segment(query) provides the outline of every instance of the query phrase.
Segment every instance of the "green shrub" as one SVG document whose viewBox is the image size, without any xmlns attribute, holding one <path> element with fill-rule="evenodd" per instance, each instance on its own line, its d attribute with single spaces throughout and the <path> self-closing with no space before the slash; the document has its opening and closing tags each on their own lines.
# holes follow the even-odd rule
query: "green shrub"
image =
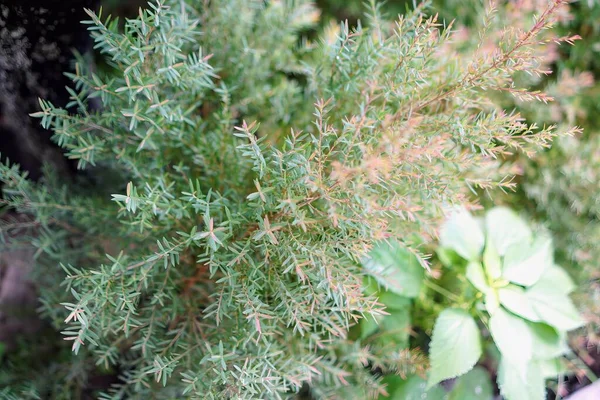
<svg viewBox="0 0 600 400">
<path fill-rule="evenodd" d="M 494 208 L 487 212 L 480 228 L 478 221 L 463 211 L 455 213 L 443 227 L 440 235 L 443 257 L 450 268 L 465 268 L 458 275 L 466 277 L 476 290 L 475 298 L 483 298 L 483 307 L 478 307 L 479 301 L 471 302 L 472 312 L 482 319 L 501 355 L 498 377 L 498 384 L 505 399 L 544 399 L 544 379 L 556 377 L 561 370 L 555 367 L 561 363 L 560 356 L 570 351 L 566 340 L 567 332 L 585 325 L 568 296 L 576 287 L 566 272 L 554 263 L 552 240 L 546 233 L 533 234 L 528 225 L 506 208 Z M 450 308 L 443 311 L 438 318 L 433 333 L 431 348 L 432 369 L 430 383 L 460 375 L 471 369 L 482 354 L 477 324 L 471 315 L 463 310 L 464 304 L 459 308 Z M 456 361 L 448 364 L 448 358 Z"/>
<path fill-rule="evenodd" d="M 364 262 L 365 268 L 372 275 L 365 284 L 365 292 L 376 295 L 386 307 L 387 315 L 362 319 L 360 325 L 360 336 L 367 345 L 407 347 L 411 325 L 430 330 L 432 315 L 438 314 L 429 346 L 431 366 L 428 382 L 415 374 L 405 380 L 393 375 L 384 376 L 391 398 L 443 398 L 447 395 L 452 399 L 491 399 L 493 393 L 489 373 L 475 364 L 497 364 L 497 384 L 504 399 L 511 400 L 545 399 L 545 379 L 554 379 L 568 370 L 565 356 L 570 356 L 571 351 L 567 342 L 567 333 L 585 324 L 568 295 L 577 288 L 569 275 L 555 263 L 551 238 L 542 230 L 535 232 L 511 210 L 498 206 L 490 210 L 481 218 L 475 218 L 463 208 L 451 211 L 440 232 L 440 245 L 437 252 L 444 265 L 438 277 L 424 276 L 423 271 L 415 268 L 415 258 L 401 248 L 398 242 L 380 242 Z M 436 383 L 458 377 L 448 395 Z M 379 287 L 374 281 L 378 281 L 385 286 Z"/>
<path fill-rule="evenodd" d="M 328 27 L 316 43 L 303 38 L 303 32 L 314 25 L 319 13 L 306 1 L 167 1 L 155 3 L 125 24 L 124 32 L 90 12 L 90 32 L 113 71 L 94 74 L 80 64 L 72 78 L 76 86 L 69 109 L 60 109 L 42 100 L 38 119 L 54 131 L 54 140 L 93 177 L 94 184 L 60 182 L 49 170 L 44 183 L 36 185 L 15 167 L 1 166 L 5 205 L 35 218 L 34 224 L 13 224 L 2 232 L 22 231 L 33 225 L 31 242 L 38 248 L 36 271 L 42 297 L 41 313 L 72 346 L 74 357 L 52 364 L 54 381 L 49 384 L 40 370 L 6 369 L 2 377 L 7 397 L 78 398 L 94 372 L 87 359 L 105 373 L 119 372 L 121 382 L 100 398 L 168 398 L 237 399 L 290 397 L 308 385 L 314 398 L 366 398 L 386 391 L 382 375 L 418 372 L 425 368 L 421 354 L 392 339 L 366 344 L 350 330 L 362 319 L 387 313 L 375 294 L 364 293 L 363 281 L 368 273 L 360 264 L 376 242 L 390 237 L 398 240 L 398 253 L 414 257 L 413 272 L 429 266 L 425 255 L 434 241 L 444 208 L 453 204 L 474 205 L 474 192 L 514 188 L 512 153 L 531 155 L 558 135 L 557 130 L 525 124 L 518 113 L 506 112 L 492 101 L 497 90 L 544 101 L 543 95 L 513 86 L 513 76 L 521 71 L 544 73 L 538 59 L 539 34 L 550 26 L 561 1 L 555 1 L 530 28 L 490 32 L 483 28 L 481 43 L 493 38 L 497 52 L 458 53 L 449 31 L 421 7 L 390 24 L 373 2 L 366 23 L 352 30 L 346 23 Z M 85 105 L 92 96 L 102 100 L 102 110 L 91 114 Z"/>
</svg>

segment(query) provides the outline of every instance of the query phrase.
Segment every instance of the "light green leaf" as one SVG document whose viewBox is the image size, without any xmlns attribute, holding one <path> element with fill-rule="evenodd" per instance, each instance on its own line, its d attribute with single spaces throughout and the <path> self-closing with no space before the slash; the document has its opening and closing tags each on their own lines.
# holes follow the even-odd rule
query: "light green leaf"
<svg viewBox="0 0 600 400">
<path fill-rule="evenodd" d="M 521 374 L 518 369 L 513 366 L 508 359 L 503 358 L 500 363 L 498 374 L 498 383 L 502 396 L 507 400 L 545 400 L 545 381 L 540 367 L 537 362 L 531 362 L 526 370 L 525 375 Z"/>
<path fill-rule="evenodd" d="M 556 379 L 560 375 L 566 374 L 568 372 L 568 368 L 564 364 L 560 358 L 553 358 L 555 359 L 543 360 L 537 361 L 540 368 L 542 376 L 546 379 Z"/>
<path fill-rule="evenodd" d="M 532 336 L 531 331 L 524 320 L 500 308 L 489 320 L 489 328 L 494 342 L 500 351 L 503 358 L 509 361 L 520 373 L 525 374 L 526 367 L 532 357 Z"/>
<path fill-rule="evenodd" d="M 466 272 L 466 276 L 473 286 L 483 293 L 488 293 L 491 289 L 489 286 L 481 263 L 472 261 L 467 265 Z"/>
<path fill-rule="evenodd" d="M 564 269 L 557 265 L 553 264 L 546 269 L 536 284 L 542 285 L 546 285 L 549 287 L 554 287 L 555 290 L 563 294 L 568 294 L 576 289 L 576 285 L 568 274 Z"/>
<path fill-rule="evenodd" d="M 481 367 L 475 367 L 474 369 L 458 378 L 449 396 L 449 400 L 489 400 L 493 399 L 493 389 L 490 380 L 489 374 Z"/>
<path fill-rule="evenodd" d="M 485 237 L 485 221 L 484 217 L 478 216 L 479 217 L 474 217 L 474 218 L 478 225 L 480 230 L 484 233 L 484 239 Z M 485 240 L 484 241 L 485 243 Z"/>
<path fill-rule="evenodd" d="M 488 241 L 485 248 L 483 256 L 484 270 L 488 277 L 492 280 L 496 280 L 501 277 L 502 271 L 501 259 L 492 241 Z"/>
<path fill-rule="evenodd" d="M 491 316 L 495 314 L 499 308 L 500 306 L 499 297 L 498 299 L 498 294 L 495 290 L 491 290 L 486 294 L 485 299 L 485 305 L 486 309 L 490 315 Z"/>
<path fill-rule="evenodd" d="M 526 292 L 532 307 L 540 319 L 560 331 L 569 331 L 583 326 L 585 323 L 569 297 L 565 294 L 561 293 L 551 282 L 544 281 L 529 288 Z"/>
<path fill-rule="evenodd" d="M 553 266 L 553 250 L 551 238 L 544 236 L 538 236 L 530 246 L 527 242 L 522 242 L 514 244 L 507 249 L 503 265 L 503 277 L 508 280 L 514 283 L 525 286 L 530 286 L 537 282 L 547 267 Z"/>
<path fill-rule="evenodd" d="M 416 375 L 413 375 L 404 380 L 399 381 L 396 379 L 390 381 L 388 388 L 389 397 L 380 396 L 380 400 L 447 400 L 448 396 L 442 388 L 438 386 L 433 387 L 427 390 L 427 385 L 424 379 Z M 387 376 L 384 380 L 386 381 Z"/>
<path fill-rule="evenodd" d="M 471 262 L 467 265 L 466 272 L 466 276 L 473 286 L 483 293 L 485 297 L 484 303 L 487 311 L 491 316 L 495 313 L 499 306 L 499 301 L 497 293 L 495 289 L 489 286 L 488 279 L 480 262 Z"/>
<path fill-rule="evenodd" d="M 489 242 L 491 242 L 498 254 L 502 256 L 506 254 L 507 249 L 512 245 L 518 243 L 530 243 L 532 235 L 531 231 L 527 224 L 513 211 L 505 207 L 496 207 L 487 212 L 485 218 L 486 233 Z"/>
<path fill-rule="evenodd" d="M 548 325 L 543 323 L 533 323 L 529 322 L 528 325 L 532 333 L 533 345 L 533 356 L 535 359 L 542 360 L 551 359 L 559 356 L 565 353 L 567 349 L 567 347 L 564 334 L 559 333 L 555 329 Z"/>
<path fill-rule="evenodd" d="M 464 310 L 452 308 L 442 311 L 438 317 L 434 327 L 430 349 L 431 369 L 428 384 L 429 388 L 443 380 L 462 375 L 472 369 L 482 354 L 482 348 L 480 334 L 475 320 Z"/>
<path fill-rule="evenodd" d="M 462 257 L 467 260 L 472 261 L 476 261 L 480 259 L 485 240 L 483 232 L 475 218 L 469 212 L 462 207 L 452 212 L 440 232 L 440 241 L 441 247 L 452 249 Z"/>
<path fill-rule="evenodd" d="M 419 294 L 424 276 L 424 270 L 414 255 L 405 248 L 396 240 L 378 242 L 369 254 L 368 258 L 363 263 L 365 269 L 383 286 L 396 294 L 408 297 L 415 297 Z"/>
<path fill-rule="evenodd" d="M 536 322 L 541 320 L 534 310 L 524 289 L 518 286 L 510 285 L 499 289 L 498 294 L 500 303 L 507 309 L 513 313 L 518 315 L 530 321 Z"/>
</svg>

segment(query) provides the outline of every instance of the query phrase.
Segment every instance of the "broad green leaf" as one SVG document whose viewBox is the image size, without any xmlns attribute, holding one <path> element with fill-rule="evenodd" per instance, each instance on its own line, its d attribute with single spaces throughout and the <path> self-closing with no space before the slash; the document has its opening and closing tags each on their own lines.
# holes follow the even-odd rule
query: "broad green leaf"
<svg viewBox="0 0 600 400">
<path fill-rule="evenodd" d="M 414 255 L 405 248 L 396 240 L 379 241 L 369 254 L 368 258 L 363 263 L 365 269 L 383 286 L 396 294 L 408 297 L 415 297 L 419 294 L 424 276 L 424 270 Z"/>
<path fill-rule="evenodd" d="M 449 395 L 449 400 L 493 400 L 493 390 L 489 375 L 486 370 L 480 367 L 475 367 L 474 369 L 458 378 L 452 390 Z"/>
<path fill-rule="evenodd" d="M 370 336 L 378 330 L 381 323 L 382 316 L 376 315 L 378 316 L 372 315 L 367 315 L 361 319 L 360 323 L 361 339 L 364 339 Z"/>
<path fill-rule="evenodd" d="M 513 313 L 518 315 L 530 321 L 536 322 L 541 320 L 540 319 L 534 310 L 524 289 L 518 286 L 510 285 L 499 289 L 498 294 L 500 303 L 507 309 Z"/>
<path fill-rule="evenodd" d="M 393 344 L 400 348 L 408 347 L 409 337 L 411 323 L 410 312 L 408 308 L 403 310 L 389 310 L 391 314 L 384 317 L 381 321 L 379 332 L 377 335 L 377 341 L 384 345 L 389 344 Z"/>
<path fill-rule="evenodd" d="M 486 295 L 491 289 L 489 286 L 481 263 L 472 261 L 467 265 L 466 272 L 466 276 L 473 286 Z"/>
<path fill-rule="evenodd" d="M 521 374 L 518 368 L 511 364 L 509 360 L 503 358 L 500 363 L 498 374 L 498 386 L 503 397 L 507 400 L 545 400 L 545 381 L 540 367 L 537 362 L 531 362 L 526 370 L 525 375 Z"/>
<path fill-rule="evenodd" d="M 542 376 L 546 379 L 554 379 L 561 375 L 568 373 L 568 368 L 564 364 L 560 358 L 553 358 L 555 359 L 543 360 L 537 361 L 540 368 Z"/>
<path fill-rule="evenodd" d="M 378 296 L 381 289 L 380 285 L 378 283 L 373 277 L 369 276 L 365 276 L 363 279 L 363 292 L 367 295 L 373 295 Z"/>
<path fill-rule="evenodd" d="M 395 379 L 390 382 L 388 392 L 391 396 L 387 397 L 380 396 L 379 400 L 447 400 L 448 396 L 442 388 L 438 386 L 433 387 L 427 390 L 427 385 L 425 380 L 417 375 L 413 375 L 404 380 L 399 381 Z"/>
<path fill-rule="evenodd" d="M 564 294 L 568 294 L 575 290 L 576 286 L 571 278 L 566 271 L 559 266 L 555 264 L 553 264 L 546 269 L 536 284 L 542 285 L 546 285 L 553 288 L 557 291 Z"/>
<path fill-rule="evenodd" d="M 526 292 L 533 309 L 540 318 L 543 321 L 560 331 L 569 331 L 580 327 L 585 324 L 579 313 L 568 296 L 562 293 L 550 282 L 543 281 L 529 288 Z"/>
<path fill-rule="evenodd" d="M 544 236 L 538 236 L 530 246 L 527 242 L 522 242 L 514 244 L 507 249 L 503 264 L 503 272 L 502 276 L 506 279 L 514 283 L 525 286 L 531 286 L 537 282 L 547 267 L 553 266 L 553 250 L 551 238 Z"/>
<path fill-rule="evenodd" d="M 482 348 L 480 334 L 475 320 L 464 310 L 452 308 L 442 311 L 436 321 L 430 346 L 430 353 L 431 369 L 428 384 L 429 388 L 441 381 L 459 376 L 471 370 L 482 354 Z"/>
<path fill-rule="evenodd" d="M 398 295 L 385 289 L 383 286 L 379 285 L 373 277 L 368 276 L 363 279 L 363 290 L 365 294 L 377 297 L 379 302 L 383 304 L 390 309 L 403 309 L 411 307 L 411 299 L 403 296 Z"/>
<path fill-rule="evenodd" d="M 399 310 L 410 309 L 412 304 L 410 298 L 398 295 L 392 292 L 388 291 L 382 289 L 378 296 L 379 302 L 385 305 L 386 309 L 395 310 Z"/>
<path fill-rule="evenodd" d="M 400 340 L 404 343 L 408 341 L 408 329 L 410 326 L 411 299 L 397 295 L 382 288 L 378 284 L 372 277 L 366 277 L 363 282 L 363 289 L 365 293 L 369 295 L 378 296 L 378 301 L 386 306 L 386 310 L 391 315 L 366 315 L 360 322 L 361 339 L 365 339 L 379 330 L 383 330 L 387 328 L 396 329 L 402 324 L 403 330 Z M 394 340 L 398 341 L 398 337 Z"/>
<path fill-rule="evenodd" d="M 532 235 L 531 231 L 527 224 L 513 211 L 505 207 L 496 207 L 487 212 L 485 218 L 485 226 L 487 238 L 493 245 L 498 254 L 502 256 L 506 254 L 507 249 L 512 245 L 518 243 L 530 243 Z"/>
<path fill-rule="evenodd" d="M 406 380 L 398 375 L 385 375 L 382 380 L 382 383 L 385 384 L 385 388 L 387 395 L 382 394 L 377 398 L 380 400 L 390 400 L 401 385 L 403 385 Z"/>
<path fill-rule="evenodd" d="M 440 231 L 440 247 L 452 249 L 462 257 L 467 260 L 472 261 L 476 261 L 480 259 L 485 240 L 483 232 L 480 226 L 476 220 L 465 208 L 460 208 L 452 212 Z"/>
<path fill-rule="evenodd" d="M 529 322 L 528 325 L 532 333 L 533 353 L 533 358 L 540 360 L 552 359 L 565 353 L 567 349 L 566 345 L 565 336 L 557 331 L 549 325 L 542 323 L 533 323 Z"/>
<path fill-rule="evenodd" d="M 526 367 L 532 357 L 532 336 L 531 331 L 524 320 L 500 308 L 489 320 L 489 328 L 494 342 L 502 354 L 503 359 L 507 360 L 524 375 Z"/>
<path fill-rule="evenodd" d="M 453 250 L 448 248 L 444 248 L 440 246 L 436 250 L 437 255 L 444 266 L 450 267 L 454 266 L 459 265 L 464 262 L 464 259 L 460 256 Z"/>
<path fill-rule="evenodd" d="M 483 260 L 484 268 L 486 274 L 492 281 L 497 279 L 501 277 L 502 271 L 502 265 L 500 256 L 497 251 L 492 241 L 487 241 L 483 256 Z"/>
</svg>

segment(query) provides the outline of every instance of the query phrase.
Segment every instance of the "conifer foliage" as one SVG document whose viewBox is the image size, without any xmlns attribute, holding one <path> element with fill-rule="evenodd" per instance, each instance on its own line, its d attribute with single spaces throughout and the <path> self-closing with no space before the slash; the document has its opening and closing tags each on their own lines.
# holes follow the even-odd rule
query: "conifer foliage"
<svg viewBox="0 0 600 400">
<path fill-rule="evenodd" d="M 70 345 L 75 354 L 65 359 L 53 386 L 40 384 L 40 373 L 13 374 L 10 395 L 30 394 L 72 397 L 78 382 L 84 387 L 90 368 L 83 360 L 92 360 L 99 370 L 119 372 L 119 384 L 101 394 L 105 400 L 138 397 L 222 399 L 288 398 L 308 386 L 314 398 L 366 398 L 386 391 L 380 375 L 414 371 L 424 367 L 420 353 L 364 343 L 350 331 L 363 317 L 387 314 L 376 296 L 364 293 L 362 260 L 377 241 L 393 237 L 418 259 L 421 268 L 428 269 L 427 256 L 446 206 L 455 204 L 472 205 L 474 192 L 513 189 L 511 153 L 531 154 L 550 143 L 556 135 L 574 133 L 526 124 L 519 114 L 502 110 L 489 99 L 496 90 L 544 101 L 543 94 L 514 86 L 513 76 L 522 72 L 545 74 L 533 50 L 546 42 L 537 35 L 553 23 L 554 12 L 564 1 L 554 0 L 527 30 L 509 27 L 494 34 L 496 49 L 458 56 L 457 43 L 450 42 L 451 26 L 437 20 L 425 3 L 391 23 L 374 1 L 359 26 L 330 25 L 312 42 L 306 34 L 315 28 L 320 12 L 308 1 L 203 0 L 155 0 L 120 29 L 117 22 L 88 11 L 90 33 L 111 69 L 92 73 L 81 63 L 72 77 L 71 102 L 65 110 L 41 99 L 41 110 L 33 115 L 54 132 L 54 139 L 95 182 L 64 183 L 49 171 L 44 182 L 32 183 L 16 166 L 0 165 L 5 206 L 31 216 L 33 222 L 12 222 L 1 229 L 6 239 L 17 232 L 38 247 L 36 268 L 42 301 L 41 313 Z M 91 98 L 101 99 L 102 109 L 90 113 L 86 105 Z M 481 33 L 482 44 L 489 36 L 485 23 Z M 494 19 L 493 7 L 484 18 Z"/>
</svg>

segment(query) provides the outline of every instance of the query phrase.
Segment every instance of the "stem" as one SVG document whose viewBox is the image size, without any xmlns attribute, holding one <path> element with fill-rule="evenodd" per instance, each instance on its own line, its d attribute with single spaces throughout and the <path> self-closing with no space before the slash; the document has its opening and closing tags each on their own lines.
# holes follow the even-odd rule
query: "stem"
<svg viewBox="0 0 600 400">
<path fill-rule="evenodd" d="M 559 374 L 558 379 L 557 387 L 556 391 L 555 400 L 560 400 L 561 398 L 560 394 L 560 390 L 562 386 L 564 383 L 564 376 L 561 374 Z"/>
<path fill-rule="evenodd" d="M 461 301 L 459 297 L 440 286 L 426 279 L 425 278 L 424 282 L 426 286 L 451 300 L 458 302 Z"/>
</svg>

